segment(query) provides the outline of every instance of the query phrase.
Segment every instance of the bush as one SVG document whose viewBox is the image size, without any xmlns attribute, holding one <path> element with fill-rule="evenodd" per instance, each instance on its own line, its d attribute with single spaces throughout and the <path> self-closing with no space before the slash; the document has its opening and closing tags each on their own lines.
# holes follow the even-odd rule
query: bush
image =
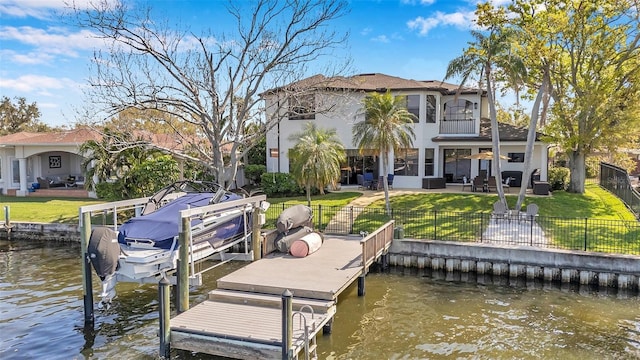
<svg viewBox="0 0 640 360">
<path fill-rule="evenodd" d="M 550 186 L 552 191 L 559 190 L 567 190 L 570 180 L 570 172 L 568 168 L 562 167 L 549 167 L 549 173 L 548 177 Z"/>
<path fill-rule="evenodd" d="M 299 196 L 305 194 L 304 189 L 299 186 L 289 173 L 263 173 L 261 177 L 261 186 L 264 193 L 268 196 L 282 197 L 291 196 Z"/>
<path fill-rule="evenodd" d="M 261 178 L 262 174 L 266 173 L 266 165 L 256 165 L 250 164 L 244 166 L 244 170 L 245 176 L 251 185 L 257 185 L 261 184 Z"/>
<path fill-rule="evenodd" d="M 101 182 L 96 184 L 96 194 L 99 199 L 109 201 L 116 201 L 123 200 L 124 189 L 121 181 L 119 180 L 113 182 Z"/>
</svg>

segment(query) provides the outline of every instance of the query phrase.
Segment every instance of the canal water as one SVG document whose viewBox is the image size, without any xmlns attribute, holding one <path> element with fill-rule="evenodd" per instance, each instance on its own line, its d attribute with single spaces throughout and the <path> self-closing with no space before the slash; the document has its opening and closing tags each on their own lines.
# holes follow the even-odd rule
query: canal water
<svg viewBox="0 0 640 360">
<path fill-rule="evenodd" d="M 370 273 L 366 279 L 366 296 L 358 297 L 353 287 L 340 297 L 332 334 L 318 337 L 319 359 L 640 359 L 640 297 L 613 293 L 603 293 L 588 289 L 520 282 L 513 283 L 509 279 L 484 277 L 467 281 L 459 275 L 449 275 L 397 268 L 381 273 Z M 119 295 L 113 307 L 103 312 L 97 311 L 94 330 L 84 330 L 79 244 L 38 243 L 0 241 L 0 359 L 156 359 L 158 349 L 157 287 L 152 285 L 118 284 Z M 205 275 L 205 285 L 191 295 L 192 304 L 205 299 L 207 291 L 215 287 L 215 279 L 244 265 L 231 262 Z M 173 350 L 172 357 L 179 359 L 217 359 L 212 356 Z"/>
</svg>

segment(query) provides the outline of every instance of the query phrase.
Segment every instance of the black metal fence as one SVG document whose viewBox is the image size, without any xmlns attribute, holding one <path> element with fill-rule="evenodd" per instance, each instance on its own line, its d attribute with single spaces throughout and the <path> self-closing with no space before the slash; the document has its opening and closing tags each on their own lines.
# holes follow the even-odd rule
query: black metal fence
<svg viewBox="0 0 640 360">
<path fill-rule="evenodd" d="M 640 221 L 640 193 L 632 187 L 627 171 L 614 165 L 600 162 L 600 185 L 621 199 Z"/>
<path fill-rule="evenodd" d="M 387 216 L 385 208 L 369 207 L 343 207 L 312 205 L 314 227 L 327 233 L 340 234 L 363 234 L 373 231 L 391 219 L 396 220 L 398 236 L 415 239 L 426 239 L 435 240 L 533 246 L 551 248 L 625 254 L 640 254 L 640 223 L 634 221 L 612 220 L 581 218 L 577 219 L 539 216 L 527 217 L 522 214 L 510 216 L 497 217 L 489 213 L 473 213 L 433 210 L 425 212 L 419 212 L 409 209 L 393 209 L 391 217 Z M 283 204 L 271 207 L 267 212 L 267 228 L 274 228 L 278 216 L 282 210 L 295 204 Z"/>
</svg>

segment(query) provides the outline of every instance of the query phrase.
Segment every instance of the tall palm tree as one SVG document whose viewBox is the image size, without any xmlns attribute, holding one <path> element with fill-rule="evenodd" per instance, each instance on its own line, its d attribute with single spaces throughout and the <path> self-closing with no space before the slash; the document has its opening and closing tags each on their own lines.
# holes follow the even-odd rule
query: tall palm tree
<svg viewBox="0 0 640 360">
<path fill-rule="evenodd" d="M 290 136 L 290 140 L 298 140 L 295 146 L 291 149 L 289 154 L 290 162 L 290 173 L 294 175 L 299 185 L 304 186 L 306 190 L 308 205 L 311 206 L 311 188 L 315 187 L 319 189 L 321 194 L 324 194 L 324 188 L 328 185 L 335 185 L 341 174 L 340 166 L 346 159 L 345 148 L 337 136 L 336 129 L 326 129 L 318 128 L 315 123 L 308 122 L 302 132 Z"/>
<path fill-rule="evenodd" d="M 511 48 L 513 32 L 508 29 L 495 26 L 489 29 L 488 35 L 475 31 L 470 31 L 476 41 L 460 56 L 454 59 L 449 63 L 446 74 L 445 79 L 455 76 L 461 76 L 460 87 L 473 75 L 478 74 L 480 78 L 480 87 L 484 81 L 487 88 L 487 94 L 490 112 L 493 161 L 496 170 L 497 188 L 500 201 L 507 205 L 502 182 L 500 159 L 500 143 L 495 99 L 494 78 L 493 68 L 501 69 L 512 77 L 527 72 L 522 60 L 512 54 Z"/>
<path fill-rule="evenodd" d="M 393 96 L 389 90 L 383 94 L 374 92 L 366 96 L 363 100 L 365 119 L 353 125 L 353 142 L 362 154 L 366 151 L 379 155 L 382 161 L 383 175 L 383 184 L 385 196 L 385 201 L 387 214 L 391 216 L 387 175 L 389 169 L 388 160 L 392 152 L 396 153 L 402 149 L 411 148 L 415 137 L 413 126 L 414 115 L 407 110 L 406 96 Z"/>
</svg>

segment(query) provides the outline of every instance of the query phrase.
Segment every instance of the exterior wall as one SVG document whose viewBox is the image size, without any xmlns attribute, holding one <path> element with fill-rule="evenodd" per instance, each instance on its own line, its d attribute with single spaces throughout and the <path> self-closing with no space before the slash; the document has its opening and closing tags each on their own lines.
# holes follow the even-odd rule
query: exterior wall
<svg viewBox="0 0 640 360">
<path fill-rule="evenodd" d="M 283 105 L 281 122 L 267 133 L 267 171 L 288 173 L 289 169 L 288 151 L 297 141 L 293 135 L 302 131 L 305 124 L 311 121 L 324 128 L 334 128 L 346 149 L 357 149 L 352 142 L 352 128 L 354 123 L 364 120 L 362 109 L 362 100 L 367 94 L 363 92 L 335 93 L 324 92 L 316 94 L 316 107 L 318 112 L 313 120 L 289 120 L 285 115 L 286 109 Z M 461 134 L 439 135 L 440 125 L 443 117 L 444 103 L 457 98 L 453 95 L 445 95 L 432 91 L 394 91 L 393 95 L 420 95 L 420 119 L 414 126 L 416 137 L 413 148 L 418 149 L 418 176 L 395 175 L 394 180 L 394 188 L 422 188 L 422 180 L 425 176 L 425 148 L 434 148 L 434 177 L 443 177 L 444 160 L 443 149 L 450 148 L 462 148 L 471 149 L 472 153 L 477 153 L 479 148 L 491 148 L 491 142 L 433 142 L 435 136 L 477 136 L 480 130 L 480 117 L 488 115 L 488 104 L 485 98 L 478 94 L 463 94 L 456 97 L 478 105 L 473 110 L 475 134 Z M 547 180 L 546 146 L 539 144 L 534 147 L 533 167 L 542 169 L 541 180 Z M 436 123 L 426 123 L 427 109 L 427 95 L 434 95 L 436 99 Z M 502 145 L 501 152 L 524 152 L 525 142 L 514 143 L 510 142 Z M 503 170 L 515 170 L 522 171 L 522 163 L 509 163 L 505 159 L 501 164 Z M 277 98 L 272 96 L 266 98 L 265 104 L 267 109 L 275 109 Z M 471 160 L 471 174 L 478 174 L 478 161 Z M 393 153 L 387 169 L 387 173 L 393 173 Z M 279 149 L 278 157 L 272 156 L 271 149 Z M 383 174 L 383 169 L 379 169 L 379 173 Z M 324 113 L 323 109 L 331 109 Z"/>
</svg>

